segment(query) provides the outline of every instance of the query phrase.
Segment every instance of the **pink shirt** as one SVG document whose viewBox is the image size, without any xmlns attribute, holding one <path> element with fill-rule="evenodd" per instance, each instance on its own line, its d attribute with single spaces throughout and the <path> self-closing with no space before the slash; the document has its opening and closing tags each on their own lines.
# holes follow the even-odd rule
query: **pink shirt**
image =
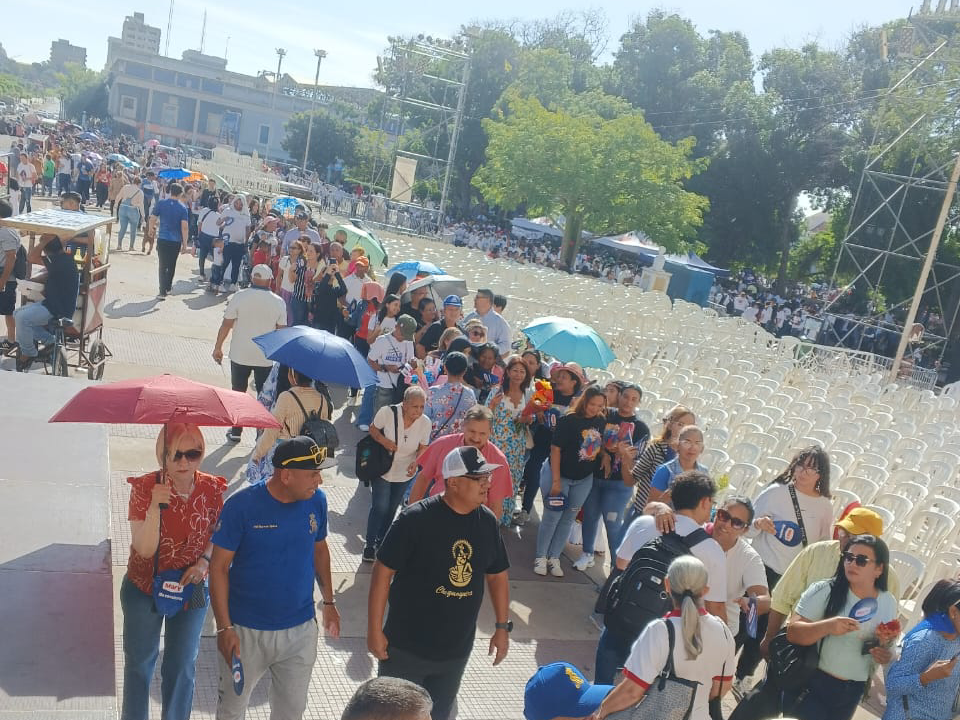
<svg viewBox="0 0 960 720">
<path fill-rule="evenodd" d="M 427 495 L 435 495 L 441 493 L 445 487 L 441 471 L 443 460 L 450 451 L 464 444 L 462 432 L 440 437 L 432 442 L 418 459 L 418 464 L 422 469 L 422 473 L 428 482 L 435 480 Z M 495 506 L 514 493 L 508 462 L 503 452 L 490 441 L 480 451 L 487 462 L 500 465 L 493 473 L 488 495 L 488 506 Z"/>
</svg>

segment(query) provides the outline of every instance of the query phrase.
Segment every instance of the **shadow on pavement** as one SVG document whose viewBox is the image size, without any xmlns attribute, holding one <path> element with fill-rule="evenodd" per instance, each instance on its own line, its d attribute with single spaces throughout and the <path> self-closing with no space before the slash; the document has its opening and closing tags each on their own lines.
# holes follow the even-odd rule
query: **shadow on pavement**
<svg viewBox="0 0 960 720">
<path fill-rule="evenodd" d="M 135 317 L 142 317 L 159 311 L 157 307 L 159 301 L 156 297 L 152 299 L 138 302 L 132 302 L 121 305 L 115 300 L 107 304 L 104 309 L 106 317 L 111 319 Z"/>
</svg>

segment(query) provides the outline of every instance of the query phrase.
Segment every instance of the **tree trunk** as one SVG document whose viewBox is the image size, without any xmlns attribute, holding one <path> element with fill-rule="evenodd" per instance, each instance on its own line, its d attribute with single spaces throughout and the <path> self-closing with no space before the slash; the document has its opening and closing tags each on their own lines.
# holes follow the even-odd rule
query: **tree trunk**
<svg viewBox="0 0 960 720">
<path fill-rule="evenodd" d="M 795 194 L 787 203 L 786 211 L 781 218 L 781 237 L 780 258 L 777 277 L 774 290 L 779 295 L 784 296 L 788 272 L 788 268 L 791 246 L 793 238 L 793 216 L 797 206 L 797 197 Z"/>
<path fill-rule="evenodd" d="M 581 212 L 570 212 L 565 214 L 566 221 L 564 237 L 561 250 L 560 257 L 564 267 L 572 270 L 577 252 L 581 241 L 583 222 L 583 218 Z"/>
</svg>

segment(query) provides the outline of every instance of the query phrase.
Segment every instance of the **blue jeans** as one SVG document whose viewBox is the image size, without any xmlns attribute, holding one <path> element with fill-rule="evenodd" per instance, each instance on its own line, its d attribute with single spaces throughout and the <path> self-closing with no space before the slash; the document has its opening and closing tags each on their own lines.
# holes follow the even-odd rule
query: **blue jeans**
<svg viewBox="0 0 960 720">
<path fill-rule="evenodd" d="M 223 250 L 223 258 L 224 276 L 226 279 L 226 271 L 228 264 L 230 267 L 230 283 L 236 285 L 239 277 L 240 267 L 246 252 L 245 244 L 241 242 L 225 242 Z"/>
<path fill-rule="evenodd" d="M 36 357 L 38 352 L 36 342 L 50 343 L 54 341 L 54 336 L 46 327 L 53 316 L 41 302 L 32 302 L 15 310 L 13 314 L 16 327 L 16 340 L 19 345 L 21 355 L 25 357 Z"/>
<path fill-rule="evenodd" d="M 356 420 L 356 425 L 365 425 L 369 426 L 373 421 L 377 391 L 377 385 L 371 385 L 363 389 L 360 410 Z"/>
<path fill-rule="evenodd" d="M 633 490 L 624 484 L 616 475 L 614 478 L 605 480 L 595 478 L 591 491 L 583 505 L 582 534 L 582 547 L 585 554 L 593 553 L 600 520 L 604 521 L 611 561 L 614 558 L 627 505 Z"/>
<path fill-rule="evenodd" d="M 545 507 L 538 531 L 536 546 L 536 557 L 559 558 L 567 543 L 576 516 L 590 492 L 593 482 L 593 477 L 589 476 L 581 480 L 573 480 L 562 478 L 562 492 L 567 498 L 567 507 L 562 511 L 551 511 Z M 552 473 L 549 462 L 544 462 L 540 477 L 541 493 L 545 501 L 550 492 L 552 483 Z"/>
<path fill-rule="evenodd" d="M 609 685 L 613 684 L 617 671 L 622 668 L 630 653 L 633 639 L 628 640 L 617 637 L 605 627 L 599 639 L 595 663 L 595 673 L 594 684 Z"/>
<path fill-rule="evenodd" d="M 195 672 L 201 631 L 205 615 L 205 608 L 182 611 L 168 619 L 154 611 L 152 597 L 141 591 L 125 575 L 121 586 L 120 597 L 123 613 L 124 689 L 120 720 L 146 720 L 148 713 L 150 686 L 158 657 L 160 634 L 164 628 L 164 650 L 161 668 L 161 699 L 163 720 L 188 720 L 193 703 Z"/>
<path fill-rule="evenodd" d="M 133 250 L 136 239 L 138 225 L 140 221 L 140 213 L 139 209 L 130 204 L 121 203 L 118 208 L 119 227 L 118 240 L 118 249 L 122 249 L 122 243 L 128 227 L 130 228 L 130 250 Z"/>
<path fill-rule="evenodd" d="M 308 304 L 305 300 L 301 300 L 293 297 L 290 302 L 290 310 L 292 317 L 293 325 L 308 325 Z"/>
<path fill-rule="evenodd" d="M 21 193 L 19 205 L 19 213 L 24 213 L 25 207 L 27 212 L 32 212 L 32 206 L 31 202 L 33 191 L 33 187 L 31 186 L 21 185 Z"/>
<path fill-rule="evenodd" d="M 819 720 L 823 718 L 836 718 L 836 720 L 850 720 L 854 715 L 864 690 L 865 683 L 861 681 L 841 680 L 818 669 L 809 682 L 806 695 L 792 711 L 799 720 Z"/>
<path fill-rule="evenodd" d="M 213 252 L 213 245 L 214 237 L 203 232 L 198 232 L 197 237 L 195 242 L 200 273 L 202 277 L 205 273 L 205 261 L 208 256 L 212 256 Z"/>
<path fill-rule="evenodd" d="M 394 518 L 406 491 L 411 481 L 395 482 L 389 482 L 379 477 L 371 482 L 372 500 L 367 522 L 366 543 L 367 547 L 375 547 L 380 544 Z"/>
</svg>

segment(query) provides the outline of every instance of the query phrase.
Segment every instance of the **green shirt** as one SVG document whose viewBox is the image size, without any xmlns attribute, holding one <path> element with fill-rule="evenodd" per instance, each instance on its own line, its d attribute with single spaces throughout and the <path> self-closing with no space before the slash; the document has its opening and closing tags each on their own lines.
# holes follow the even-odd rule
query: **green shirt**
<svg viewBox="0 0 960 720">
<path fill-rule="evenodd" d="M 56 168 L 55 164 L 52 159 L 45 159 L 43 166 L 43 176 L 49 178 L 55 177 L 56 172 Z"/>
</svg>

